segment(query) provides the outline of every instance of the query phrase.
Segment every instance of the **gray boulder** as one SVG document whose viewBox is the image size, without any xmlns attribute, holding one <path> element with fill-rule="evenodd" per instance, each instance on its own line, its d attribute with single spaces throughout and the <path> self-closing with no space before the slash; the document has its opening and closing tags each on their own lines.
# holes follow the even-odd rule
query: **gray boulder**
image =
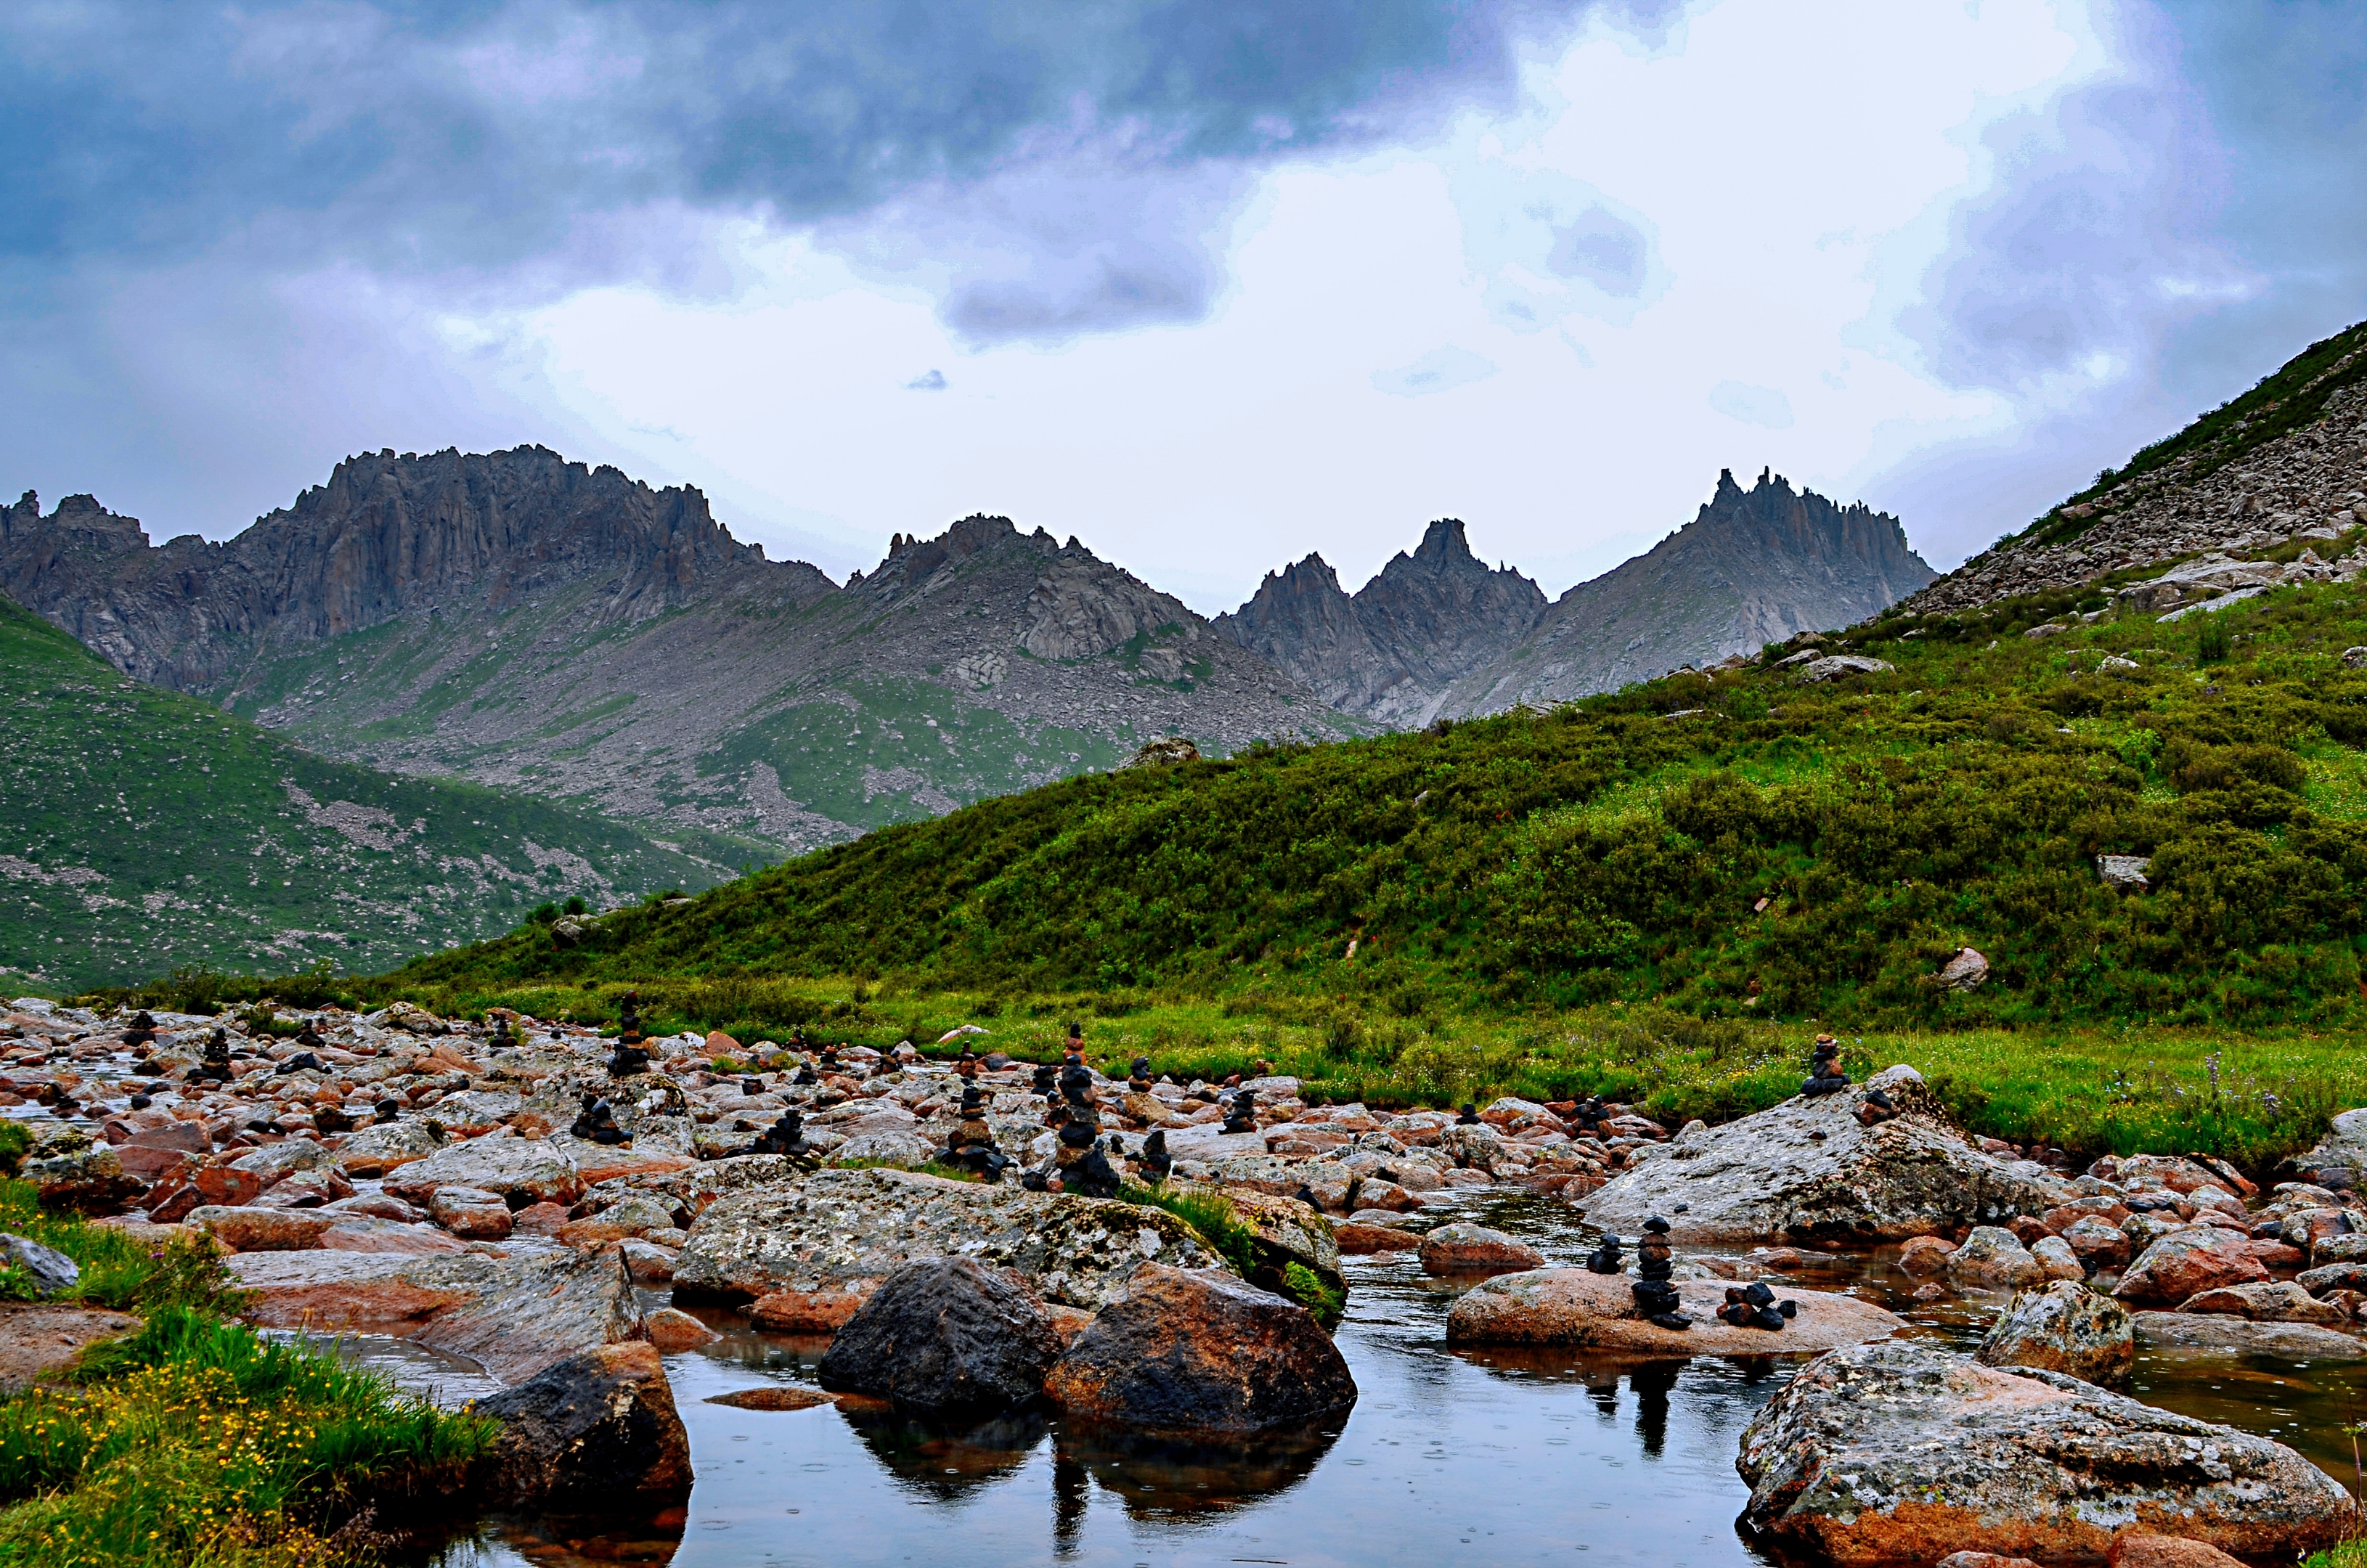
<svg viewBox="0 0 2367 1568">
<path fill-rule="evenodd" d="M 0 1233 L 0 1262 L 24 1271 L 30 1280 L 37 1294 L 44 1299 L 74 1288 L 79 1281 L 79 1266 L 64 1254 L 24 1236 L 10 1233 Z"/>
<path fill-rule="evenodd" d="M 424 1158 L 402 1165 L 384 1179 L 384 1190 L 408 1201 L 421 1201 L 441 1187 L 475 1188 L 496 1193 L 515 1209 L 540 1201 L 572 1202 L 586 1187 L 576 1162 L 567 1151 L 548 1139 L 527 1140 L 506 1129 L 483 1136 L 448 1144 Z"/>
<path fill-rule="evenodd" d="M 940 1258 L 908 1263 L 892 1273 L 838 1332 L 816 1371 L 826 1389 L 871 1394 L 926 1414 L 999 1411 L 1023 1405 L 1040 1394 L 1045 1374 L 1060 1353 L 1060 1339 L 1044 1306 L 1016 1277 L 966 1258 Z"/>
<path fill-rule="evenodd" d="M 726 1299 L 766 1298 L 776 1295 L 866 1296 L 901 1265 L 923 1258 L 962 1257 L 1015 1270 L 1047 1301 L 1097 1310 L 1136 1266 L 1149 1259 L 1192 1269 L 1221 1263 L 1189 1225 L 1161 1210 L 1115 1201 L 1028 1191 L 1014 1183 L 986 1185 L 898 1169 L 822 1169 L 798 1180 L 730 1192 L 704 1210 L 686 1235 L 674 1280 L 677 1292 Z"/>
<path fill-rule="evenodd" d="M 2126 1381 L 2134 1364 L 2134 1325 L 2130 1313 L 2111 1298 L 2073 1280 L 2055 1280 L 2043 1287 L 2020 1292 L 1999 1318 L 1976 1353 L 1976 1359 L 1988 1366 L 2042 1369 L 2064 1373 L 2098 1385 L 2118 1386 Z"/>
<path fill-rule="evenodd" d="M 2367 1168 L 2367 1108 L 2341 1111 L 2333 1118 L 2328 1134 L 2308 1151 L 2285 1162 L 2287 1173 L 2298 1179 L 2333 1190 L 2358 1189 Z"/>
<path fill-rule="evenodd" d="M 1607 1231 L 1634 1235 L 1652 1215 L 1667 1218 L 1679 1243 L 1835 1241 L 1866 1247 L 2045 1213 L 2073 1195 L 2067 1182 L 2033 1164 L 1999 1160 L 1976 1149 L 1954 1126 L 1913 1068 L 1895 1066 L 1849 1091 L 1818 1098 L 1799 1097 L 1756 1114 L 1635 1151 L 1626 1170 L 1582 1201 L 1587 1220 Z M 1863 1126 L 1853 1114 L 1864 1090 L 1879 1088 L 1899 1107 L 1899 1116 Z"/>
<path fill-rule="evenodd" d="M 2060 1564 L 2105 1562 L 2120 1534 L 2163 1533 L 2203 1540 L 2239 1557 L 2292 1561 L 2346 1537 L 2358 1516 L 2344 1488 L 2296 1452 L 2267 1439 L 2146 1405 L 2056 1371 L 1995 1370 L 1924 1343 L 1896 1340 L 1837 1350 L 1808 1365 L 1744 1430 L 1737 1469 L 1753 1490 L 1744 1517 L 1753 1531 L 1829 1562 L 1863 1564 L 1927 1564 L 1968 1549 Z"/>
</svg>

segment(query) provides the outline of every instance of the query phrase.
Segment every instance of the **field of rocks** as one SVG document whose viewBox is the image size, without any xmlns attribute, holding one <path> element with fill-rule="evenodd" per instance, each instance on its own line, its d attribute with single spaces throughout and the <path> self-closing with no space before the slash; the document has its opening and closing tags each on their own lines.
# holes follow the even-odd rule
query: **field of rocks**
<svg viewBox="0 0 2367 1568">
<path fill-rule="evenodd" d="M 2143 1554 L 2163 1535 L 2256 1562 L 2289 1562 L 2350 1536 L 2358 1514 L 2346 1488 L 2289 1447 L 2120 1393 L 2139 1354 L 2227 1354 L 2305 1368 L 2367 1360 L 2367 1207 L 2358 1197 L 2367 1112 L 2351 1112 L 2282 1172 L 2247 1172 L 2211 1156 L 2077 1156 L 1965 1134 L 1911 1066 L 1850 1082 L 1836 1062 L 1790 1100 L 1725 1123 L 1670 1126 L 1602 1100 L 1396 1111 L 1307 1101 L 1296 1078 L 1152 1079 L 1147 1062 L 1011 1060 L 974 1029 L 885 1051 L 685 1033 L 640 1041 L 506 1012 L 464 1021 L 402 1001 L 370 1013 L 101 1014 L 25 998 L 7 1015 L 0 1073 L 19 1153 L 17 1212 L 82 1215 L 59 1235 L 216 1269 L 211 1306 L 260 1345 L 337 1334 L 390 1338 L 476 1372 L 481 1388 L 425 1511 L 366 1483 L 281 1501 L 238 1537 L 258 1562 L 299 1538 L 316 1547 L 375 1506 L 414 1544 L 490 1509 L 681 1523 L 695 1471 L 668 1365 L 738 1325 L 823 1345 L 812 1401 L 943 1419 L 1047 1408 L 1066 1427 L 1256 1445 L 1353 1411 L 1358 1385 L 1330 1333 L 1366 1259 L 1410 1259 L 1452 1298 L 1444 1340 L 1458 1353 L 1602 1359 L 1816 1357 L 1749 1423 L 1734 1461 L 1750 1492 L 1741 1528 L 1760 1550 L 1839 1562 L 1971 1565 L 1966 1550 L 2052 1562 L 2226 1562 Z M 0 1363 L 21 1404 L 91 1362 L 138 1317 L 96 1305 L 91 1270 L 30 1235 L 10 1238 Z M 1552 1206 L 1594 1243 L 1582 1262 L 1550 1263 L 1544 1238 L 1474 1223 L 1475 1203 L 1509 1197 Z M 1912 1315 L 1925 1303 L 1973 1324 L 1978 1341 L 1937 1342 Z M 1834 1281 L 1842 1260 L 1913 1281 L 1902 1296 Z M 0 1473 L 23 1472 L 24 1426 L 0 1422 Z M 217 1540 L 220 1523 L 173 1519 L 186 1540 Z"/>
</svg>

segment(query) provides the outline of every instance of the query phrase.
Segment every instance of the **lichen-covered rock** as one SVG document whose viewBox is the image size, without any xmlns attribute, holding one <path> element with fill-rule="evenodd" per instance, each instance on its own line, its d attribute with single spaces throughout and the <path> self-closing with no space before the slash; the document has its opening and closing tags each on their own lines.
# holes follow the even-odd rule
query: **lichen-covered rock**
<svg viewBox="0 0 2367 1568">
<path fill-rule="evenodd" d="M 2056 1280 L 2041 1288 L 2022 1292 L 2000 1315 L 1976 1353 L 1976 1359 L 1989 1366 L 2038 1368 L 2060 1372 L 2107 1387 L 2124 1382 L 2134 1364 L 2134 1335 L 2132 1315 L 2114 1300 L 2074 1280 Z"/>
<path fill-rule="evenodd" d="M 1250 1433 L 1307 1425 L 1353 1406 L 1357 1392 L 1347 1364 L 1329 1337 L 1301 1306 L 1220 1271 L 1179 1269 L 1148 1262 L 1138 1269 L 1053 1366 L 1045 1393 L 1070 1418 L 1150 1434 L 1182 1437 Z"/>
<path fill-rule="evenodd" d="M 374 1122 L 344 1136 L 335 1152 L 338 1162 L 349 1175 L 365 1179 L 381 1177 L 401 1166 L 427 1157 L 442 1147 L 444 1143 L 429 1131 L 423 1118 L 403 1117 L 390 1122 Z"/>
<path fill-rule="evenodd" d="M 1834 1351 L 1806 1367 L 1744 1430 L 1737 1469 L 1752 1489 L 1745 1517 L 1753 1530 L 1849 1568 L 1930 1564 L 1958 1550 L 1978 1550 L 2058 1564 L 2103 1563 L 2121 1533 L 2177 1533 L 2241 1555 L 2288 1561 L 2344 1537 L 2357 1515 L 2343 1487 L 2292 1450 L 2260 1438 L 2146 1405 L 2056 1371 L 1994 1370 L 1923 1343 L 1897 1340 Z"/>
<path fill-rule="evenodd" d="M 44 1206 L 67 1209 L 90 1216 L 119 1213 L 144 1185 L 125 1171 L 119 1156 L 111 1145 L 83 1140 L 79 1147 L 55 1143 L 56 1152 L 23 1161 L 17 1177 L 35 1185 Z"/>
<path fill-rule="evenodd" d="M 478 1403 L 479 1413 L 494 1416 L 504 1424 L 498 1445 L 486 1468 L 492 1492 L 502 1501 L 565 1515 L 652 1515 L 686 1503 L 692 1487 L 692 1468 L 687 1438 L 657 1349 L 648 1343 L 618 1342 L 582 1350 Z"/>
<path fill-rule="evenodd" d="M 387 1191 L 413 1201 L 424 1201 L 441 1187 L 475 1188 L 493 1192 L 516 1208 L 538 1201 L 572 1202 L 585 1188 L 581 1169 L 569 1153 L 550 1141 L 524 1139 L 506 1130 L 481 1137 L 450 1143 L 424 1158 L 400 1166 L 382 1183 Z"/>
<path fill-rule="evenodd" d="M 1023 1405 L 1041 1393 L 1046 1373 L 1060 1353 L 1061 1342 L 1044 1306 L 1016 1276 L 965 1258 L 937 1258 L 909 1263 L 895 1270 L 837 1333 L 816 1371 L 823 1388 L 878 1396 L 923 1414 L 999 1411 Z"/>
<path fill-rule="evenodd" d="M 2358 1189 L 2367 1182 L 2367 1108 L 2341 1111 L 2332 1119 L 2330 1130 L 2312 1149 L 2285 1162 L 2287 1170 L 2300 1179 L 2329 1190 Z"/>
<path fill-rule="evenodd" d="M 1781 1331 L 1730 1325 L 1712 1315 L 1724 1302 L 1725 1280 L 1676 1280 L 1683 1312 L 1694 1320 L 1691 1329 L 1669 1330 L 1637 1317 L 1629 1275 L 1597 1275 L 1583 1269 L 1558 1268 L 1498 1275 L 1461 1296 L 1448 1314 L 1447 1337 L 1449 1344 L 1560 1346 L 1611 1352 L 1669 1355 L 1809 1355 L 1890 1336 L 1905 1320 L 1855 1296 L 1786 1290 L 1778 1294 L 1796 1303 L 1796 1314 Z"/>
<path fill-rule="evenodd" d="M 1603 1229 L 1633 1235 L 1654 1214 L 1669 1219 L 1680 1243 L 1835 1241 L 1867 1247 L 2044 1213 L 2074 1195 L 2060 1178 L 2032 1163 L 2003 1161 L 1981 1153 L 1948 1122 L 1943 1110 L 1911 1068 L 1893 1067 L 1874 1076 L 1864 1088 L 1881 1088 L 1902 1111 L 1893 1119 L 1864 1127 L 1853 1114 L 1863 1090 L 1794 1100 L 1736 1122 L 1635 1152 L 1627 1170 L 1583 1201 L 1585 1218 Z"/>
<path fill-rule="evenodd" d="M 1990 1288 L 2015 1288 L 2033 1284 L 2046 1277 L 2044 1268 L 2011 1232 L 1997 1226 L 1975 1227 L 1965 1242 L 1946 1258 L 1945 1270 L 1952 1281 L 1960 1285 Z"/>
<path fill-rule="evenodd" d="M 2144 1311 L 2134 1314 L 2136 1336 L 2149 1348 L 2241 1352 L 2316 1361 L 2367 1359 L 2367 1340 L 2347 1332 L 2314 1324 L 2258 1322 L 2231 1314 Z"/>
<path fill-rule="evenodd" d="M 957 1256 L 1018 1270 L 1046 1301 L 1098 1309 L 1135 1266 L 1148 1259 L 1189 1269 L 1222 1266 L 1189 1225 L 1161 1210 L 1114 1201 L 1027 1191 L 1013 1183 L 991 1185 L 957 1181 L 917 1171 L 822 1169 L 800 1180 L 730 1193 L 708 1207 L 691 1227 L 676 1267 L 674 1286 L 683 1292 L 734 1299 L 807 1295 L 863 1299 L 900 1264 L 924 1258 Z"/>
<path fill-rule="evenodd" d="M 2316 1299 L 2300 1282 L 2265 1282 L 2214 1288 L 2190 1297 L 2176 1309 L 2181 1314 L 2227 1314 L 2259 1322 L 2306 1323 L 2332 1325 L 2349 1323 L 2350 1315 L 2335 1303 Z"/>
<path fill-rule="evenodd" d="M 22 1271 L 38 1297 L 47 1297 L 75 1287 L 80 1279 L 80 1267 L 71 1258 L 37 1241 L 13 1233 L 0 1233 L 0 1264 Z"/>
<path fill-rule="evenodd" d="M 1299 1200 L 1237 1189 L 1225 1194 L 1239 1218 L 1256 1232 L 1254 1280 L 1272 1289 L 1291 1263 L 1306 1268 L 1330 1289 L 1345 1290 L 1339 1262 L 1341 1249 L 1332 1225 L 1318 1209 Z"/>
</svg>

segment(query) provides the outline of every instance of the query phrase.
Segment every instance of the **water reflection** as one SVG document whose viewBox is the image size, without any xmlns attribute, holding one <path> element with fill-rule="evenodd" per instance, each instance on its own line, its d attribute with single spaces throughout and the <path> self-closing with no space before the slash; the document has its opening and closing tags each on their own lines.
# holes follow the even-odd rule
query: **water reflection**
<svg viewBox="0 0 2367 1568">
<path fill-rule="evenodd" d="M 1079 1481 L 1088 1476 L 1099 1489 L 1114 1496 L 1131 1518 L 1165 1524 L 1191 1523 L 1283 1495 L 1303 1481 L 1335 1443 L 1347 1422 L 1339 1419 L 1314 1428 L 1210 1444 L 1180 1442 L 1094 1427 L 1065 1428 L 1059 1434 L 1057 1464 L 1072 1467 Z"/>
<path fill-rule="evenodd" d="M 942 1502 L 957 1501 L 1021 1468 L 1050 1429 L 1045 1417 L 1035 1411 L 1013 1414 L 980 1422 L 951 1422 L 900 1416 L 884 1402 L 841 1400 L 839 1416 L 870 1454 L 912 1494 Z"/>
</svg>

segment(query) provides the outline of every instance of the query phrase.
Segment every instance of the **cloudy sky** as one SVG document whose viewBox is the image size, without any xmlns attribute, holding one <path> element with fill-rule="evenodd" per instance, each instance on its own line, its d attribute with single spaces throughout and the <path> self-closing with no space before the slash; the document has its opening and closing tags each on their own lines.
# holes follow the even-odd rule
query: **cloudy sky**
<svg viewBox="0 0 2367 1568">
<path fill-rule="evenodd" d="M 1728 467 L 1894 509 L 1933 564 L 1950 565 L 2367 308 L 2367 8 L 2339 0 L 811 0 L 795 6 L 616 0 L 248 0 L 243 4 L 25 0 L 0 12 L 0 489 L 90 492 L 166 535 L 231 535 L 359 450 L 544 445 L 653 480 L 697 483 L 736 534 L 841 573 L 876 561 L 889 537 L 984 509 L 1081 539 L 1209 612 L 1235 604 L 1268 569 L 1319 548 L 1352 587 L 1442 514 L 1557 592 L 1682 524 Z"/>
</svg>

